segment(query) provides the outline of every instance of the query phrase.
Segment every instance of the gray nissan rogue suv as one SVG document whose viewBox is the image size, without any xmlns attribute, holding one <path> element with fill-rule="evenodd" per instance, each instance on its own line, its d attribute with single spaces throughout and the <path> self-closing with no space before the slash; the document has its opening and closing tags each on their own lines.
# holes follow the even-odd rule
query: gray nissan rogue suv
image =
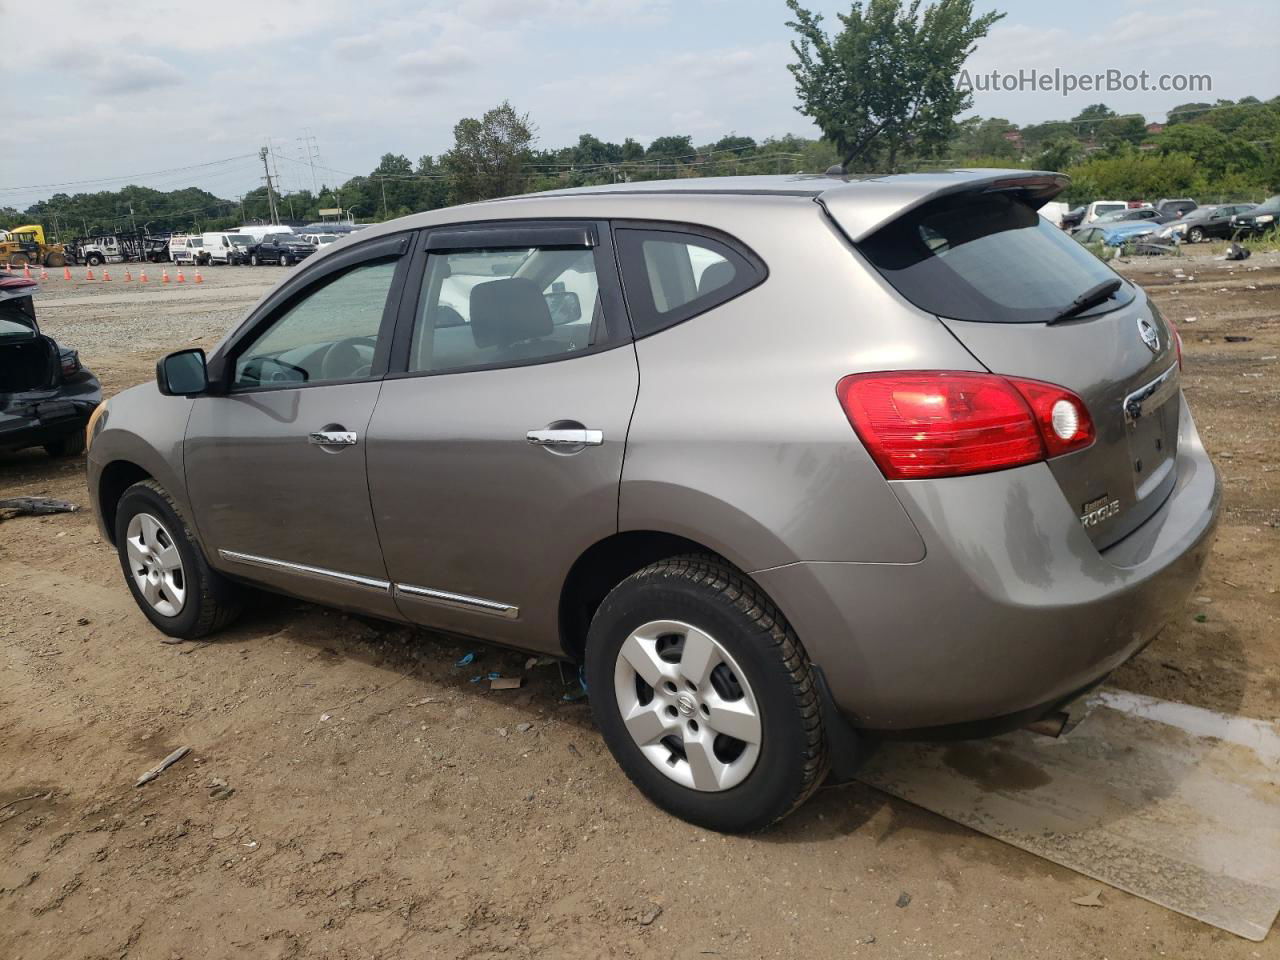
<svg viewBox="0 0 1280 960">
<path fill-rule="evenodd" d="M 1219 483 L 1180 390 L 1180 339 L 1144 294 L 1036 214 L 1067 182 L 1057 174 L 980 170 L 877 177 L 755 177 L 646 182 L 514 198 L 419 214 L 366 229 L 324 249 L 275 287 L 213 351 L 181 350 L 158 363 L 157 380 L 114 396 L 89 426 L 91 498 L 138 605 L 161 632 L 190 639 L 221 628 L 236 614 L 242 584 L 584 663 L 595 719 L 620 766 L 652 801 L 682 818 L 723 831 L 759 830 L 795 809 L 831 771 L 847 777 L 869 737 L 982 735 L 1035 721 L 1060 708 L 1138 652 L 1173 614 L 1199 576 L 1219 508 Z"/>
</svg>

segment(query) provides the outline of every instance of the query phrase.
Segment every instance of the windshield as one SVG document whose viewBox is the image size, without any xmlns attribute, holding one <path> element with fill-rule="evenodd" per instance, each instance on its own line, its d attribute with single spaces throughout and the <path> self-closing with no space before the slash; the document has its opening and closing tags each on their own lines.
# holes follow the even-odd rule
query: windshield
<svg viewBox="0 0 1280 960">
<path fill-rule="evenodd" d="M 319 245 L 323 245 L 335 242 L 338 238 L 333 235 L 320 235 L 315 238 L 315 242 Z"/>
<path fill-rule="evenodd" d="M 32 340 L 36 335 L 30 296 L 0 301 L 0 344 Z"/>
<path fill-rule="evenodd" d="M 906 299 L 928 312 L 953 319 L 1010 323 L 1048 322 L 1084 291 L 1118 276 L 1092 253 L 1025 204 L 999 194 L 942 197 L 906 213 L 862 242 L 859 247 L 872 264 Z M 1132 287 L 1126 285 L 1111 299 L 1081 316 L 1113 309 L 1133 299 Z"/>
<path fill-rule="evenodd" d="M 233 245 L 242 246 L 249 246 L 254 242 L 252 237 L 247 235 L 230 235 L 229 238 Z"/>
</svg>

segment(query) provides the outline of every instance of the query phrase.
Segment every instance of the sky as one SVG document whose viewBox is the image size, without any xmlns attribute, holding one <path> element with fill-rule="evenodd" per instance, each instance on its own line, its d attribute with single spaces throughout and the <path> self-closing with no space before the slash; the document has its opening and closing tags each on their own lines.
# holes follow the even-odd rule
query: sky
<svg viewBox="0 0 1280 960">
<path fill-rule="evenodd" d="M 417 158 L 449 149 L 457 119 L 477 115 L 506 99 L 535 121 L 541 148 L 569 145 L 584 131 L 618 143 L 630 135 L 645 144 L 661 134 L 688 134 L 701 144 L 731 132 L 759 138 L 786 133 L 817 135 L 810 121 L 797 113 L 784 0 L 312 0 L 226 1 L 196 8 L 134 0 L 127 4 L 63 3 L 56 18 L 36 16 L 28 3 L 0 0 L 0 21 L 7 29 L 33 19 L 24 59 L 36 79 L 5 105 L 5 147 L 0 156 L 0 206 L 25 207 L 56 192 L 94 191 L 138 183 L 164 190 L 196 185 L 225 198 L 262 185 L 258 148 L 269 144 L 285 191 L 337 182 L 371 170 L 386 151 Z M 972 113 L 1026 123 L 1068 118 L 1093 102 L 1160 120 L 1168 108 L 1182 102 L 1280 94 L 1280 4 L 1274 0 L 1234 0 L 1226 6 L 1207 0 L 977 0 L 976 9 L 1006 12 L 970 59 L 969 72 L 1040 70 L 1209 73 L 1213 93 L 1137 92 L 1059 94 L 1045 91 L 975 92 Z M 830 27 L 849 1 L 813 0 L 807 6 L 826 15 Z"/>
</svg>

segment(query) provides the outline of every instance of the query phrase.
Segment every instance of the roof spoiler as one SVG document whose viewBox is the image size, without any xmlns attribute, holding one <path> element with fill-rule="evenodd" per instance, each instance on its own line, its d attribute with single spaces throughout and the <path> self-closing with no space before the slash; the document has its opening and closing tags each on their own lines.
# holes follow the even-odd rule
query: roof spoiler
<svg viewBox="0 0 1280 960">
<path fill-rule="evenodd" d="M 1040 171 L 1002 170 L 954 170 L 935 173 L 910 174 L 852 181 L 822 192 L 817 201 L 852 243 L 860 242 L 887 224 L 919 206 L 944 196 L 965 193 L 979 194 L 1000 193 L 1037 210 L 1069 186 L 1071 179 L 1064 174 Z"/>
</svg>

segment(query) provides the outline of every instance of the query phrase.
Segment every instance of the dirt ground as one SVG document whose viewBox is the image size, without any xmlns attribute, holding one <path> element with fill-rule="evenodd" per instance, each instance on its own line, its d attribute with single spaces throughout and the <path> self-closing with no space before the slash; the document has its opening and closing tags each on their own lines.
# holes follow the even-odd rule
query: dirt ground
<svg viewBox="0 0 1280 960">
<path fill-rule="evenodd" d="M 522 672 L 523 657 L 388 624 L 364 621 L 287 599 L 265 598 L 228 632 L 208 643 L 166 645 L 135 608 L 114 557 L 87 512 L 0 523 L 0 958 L 158 957 L 834 957 L 1255 958 L 1280 956 L 1279 933 L 1252 944 L 1108 887 L 1098 908 L 1072 904 L 1096 883 L 858 784 L 826 789 L 776 830 L 750 838 L 726 838 L 678 822 L 652 808 L 631 788 L 602 746 L 584 703 L 562 702 L 565 685 L 556 666 L 534 667 L 519 691 L 491 691 L 470 678 L 480 671 Z M 1212 560 L 1186 611 L 1113 683 L 1131 690 L 1267 720 L 1280 716 L 1280 295 L 1280 255 L 1230 265 L 1201 254 L 1179 260 L 1120 265 L 1145 285 L 1186 337 L 1185 390 L 1225 482 L 1226 508 Z M 38 307 L 45 330 L 78 349 L 111 393 L 148 378 L 163 350 L 213 342 L 282 272 L 274 268 L 209 268 L 201 285 L 99 283 L 50 281 Z M 83 465 L 30 452 L 0 457 L 0 495 L 41 494 L 85 502 Z M 193 751 L 150 785 L 133 788 L 141 772 L 183 744 Z M 469 648 L 483 651 L 475 668 L 453 666 Z"/>
</svg>

